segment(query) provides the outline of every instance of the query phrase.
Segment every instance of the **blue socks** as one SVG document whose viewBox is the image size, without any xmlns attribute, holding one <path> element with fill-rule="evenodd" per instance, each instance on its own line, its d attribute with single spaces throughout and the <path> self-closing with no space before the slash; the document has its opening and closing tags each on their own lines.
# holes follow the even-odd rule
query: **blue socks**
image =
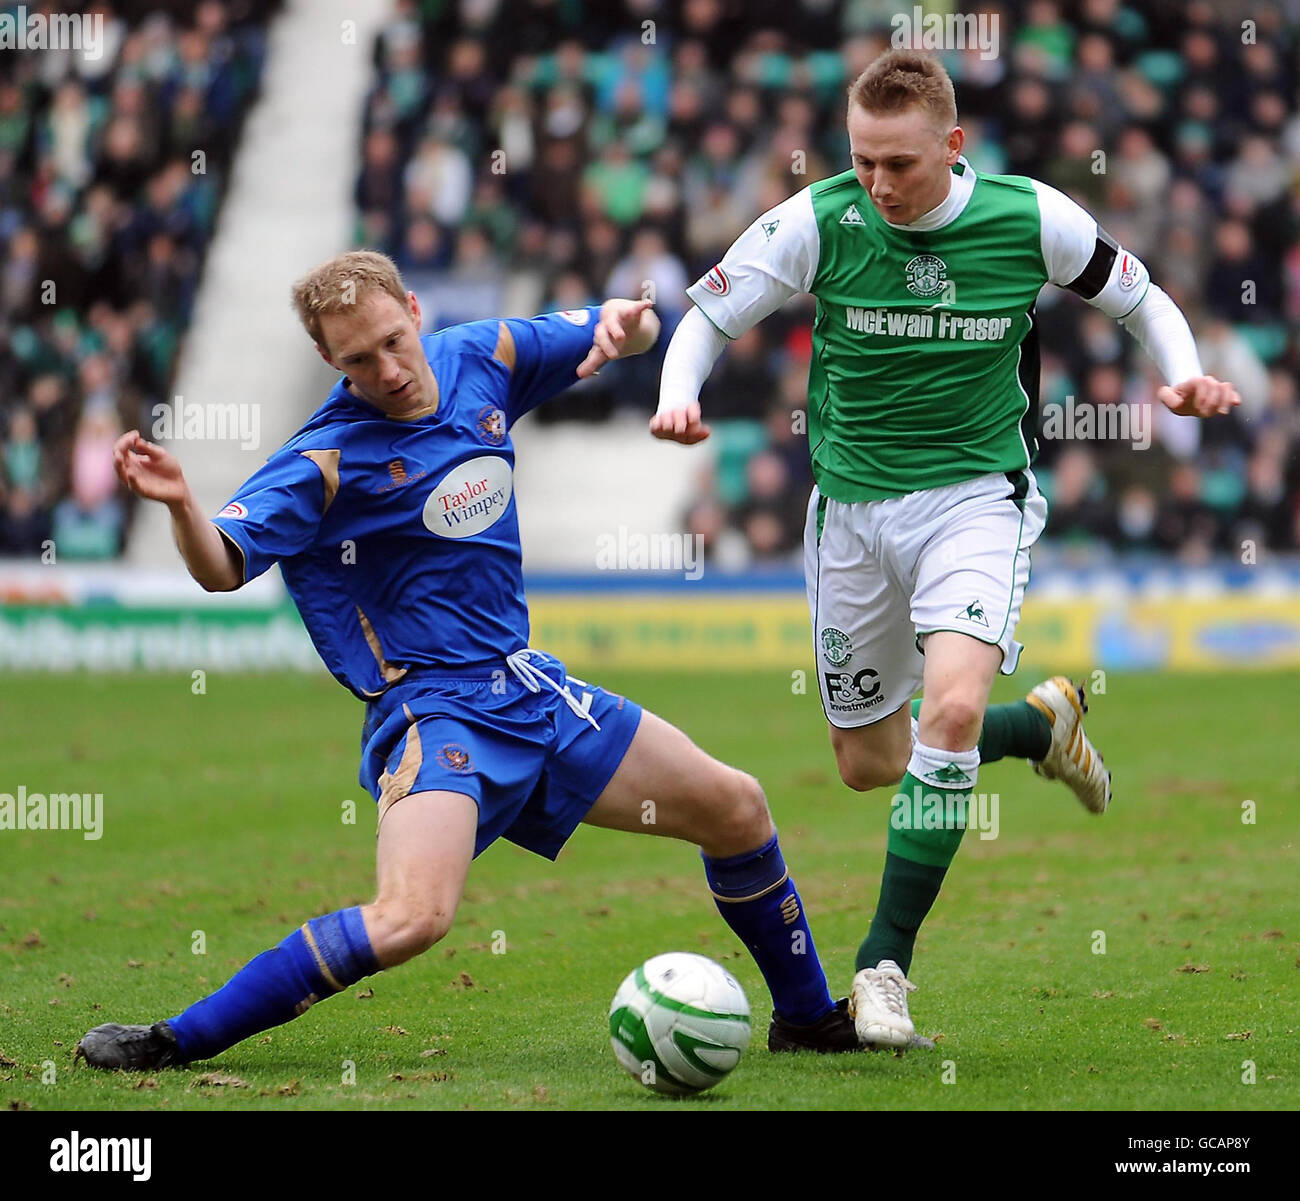
<svg viewBox="0 0 1300 1201">
<path fill-rule="evenodd" d="M 814 1023 L 834 1008 L 797 890 L 790 878 L 775 835 L 758 850 L 720 860 L 702 854 L 707 880 L 721 916 L 751 952 L 770 990 L 777 1015 L 794 1024 L 803 1025 Z"/>
<path fill-rule="evenodd" d="M 256 1033 L 288 1021 L 306 1011 L 312 1004 L 380 970 L 367 936 L 359 906 L 312 919 L 275 946 L 254 958 L 221 988 L 168 1021 L 186 1061 L 206 1059 Z"/>
<path fill-rule="evenodd" d="M 291 1020 L 319 1001 L 380 970 L 358 906 L 312 919 L 275 946 L 254 958 L 221 988 L 167 1021 L 187 1062 L 209 1058 L 256 1033 Z M 753 955 L 769 987 L 777 1015 L 799 1026 L 814 1023 L 834 1008 L 797 890 L 790 880 L 776 837 L 757 850 L 723 860 L 703 856 L 708 883 L 721 915 Z"/>
</svg>

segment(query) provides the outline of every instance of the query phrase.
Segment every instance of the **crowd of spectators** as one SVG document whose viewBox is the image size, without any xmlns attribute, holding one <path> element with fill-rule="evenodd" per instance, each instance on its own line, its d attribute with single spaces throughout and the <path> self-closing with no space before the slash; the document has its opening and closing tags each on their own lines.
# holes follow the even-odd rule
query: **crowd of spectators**
<svg viewBox="0 0 1300 1201">
<path fill-rule="evenodd" d="M 124 427 L 151 428 L 153 407 L 166 401 L 241 122 L 260 81 L 267 23 L 280 0 L 104 1 L 79 7 L 77 17 L 102 24 L 102 53 L 88 54 L 79 49 L 0 49 L 0 510 L 0 554 L 92 560 L 120 552 L 127 511 L 112 465 L 111 446 Z M 10 19 L 48 18 L 60 5 L 0 5 Z"/>
<path fill-rule="evenodd" d="M 402 0 L 375 44 L 375 79 L 363 116 L 355 241 L 393 254 L 424 303 L 430 328 L 486 316 L 574 307 L 614 295 L 640 295 L 650 279 L 667 336 L 690 303 L 683 292 L 758 214 L 804 186 L 850 165 L 843 123 L 846 85 L 889 44 L 895 0 Z M 978 172 L 1034 175 L 1068 191 L 1149 268 L 1190 319 L 1208 372 L 1236 383 L 1244 403 L 1235 415 L 1211 424 L 1157 420 L 1149 448 L 1118 441 L 1044 439 L 1038 479 L 1054 503 L 1048 538 L 1063 548 L 1165 551 L 1186 561 L 1300 547 L 1300 412 L 1295 383 L 1300 350 L 1300 119 L 1295 110 L 1300 31 L 1276 3 L 1217 4 L 1207 0 L 1008 0 L 976 8 L 998 22 L 998 55 L 987 58 L 976 47 L 940 53 L 955 83 L 968 157 Z M 685 520 L 716 560 L 732 565 L 796 562 L 810 478 L 804 420 L 812 300 L 802 296 L 729 347 L 701 396 L 719 454 Z M 1148 403 L 1156 387 L 1144 353 L 1122 329 L 1066 292 L 1045 288 L 1038 309 L 1043 355 L 1042 401 L 1092 405 Z M 658 358 L 651 354 L 584 383 L 538 419 L 597 419 L 622 407 L 648 415 L 655 405 Z"/>
<path fill-rule="evenodd" d="M 361 118 L 355 242 L 391 252 L 421 297 L 431 328 L 494 314 L 563 309 L 652 288 L 666 330 L 657 351 L 583 383 L 537 419 L 594 421 L 617 411 L 652 411 L 662 350 L 688 304 L 685 291 L 761 211 L 849 163 L 843 121 L 846 84 L 889 45 L 895 0 L 398 0 L 374 47 L 375 76 Z M 1236 383 L 1244 404 L 1231 418 L 1208 423 L 1157 419 L 1147 449 L 1122 440 L 1043 438 L 1038 479 L 1054 504 L 1048 538 L 1068 554 L 1151 549 L 1187 560 L 1300 548 L 1300 119 L 1295 108 L 1300 30 L 1279 3 L 1234 4 L 1197 0 L 1004 0 L 976 10 L 998 21 L 998 54 L 943 50 L 976 170 L 1034 175 L 1068 191 L 1148 266 L 1192 321 L 1206 371 Z M 61 556 L 109 556 L 120 548 L 126 514 L 105 451 L 124 424 L 148 425 L 154 404 L 166 400 L 240 124 L 261 78 L 266 26 L 280 0 L 103 0 L 83 10 L 104 20 L 104 54 L 3 52 L 0 98 L 0 553 L 37 555 L 52 537 Z M 683 521 L 716 560 L 731 565 L 795 563 L 810 477 L 804 421 L 812 300 L 801 296 L 728 348 L 702 394 L 718 453 Z M 1149 404 L 1156 380 L 1144 353 L 1122 329 L 1069 294 L 1047 287 L 1039 301 L 1043 407 Z"/>
</svg>

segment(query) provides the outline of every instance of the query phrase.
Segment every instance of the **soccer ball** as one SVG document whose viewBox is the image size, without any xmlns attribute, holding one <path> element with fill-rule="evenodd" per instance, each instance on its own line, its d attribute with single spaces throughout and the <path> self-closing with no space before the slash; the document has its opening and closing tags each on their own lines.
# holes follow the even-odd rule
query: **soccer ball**
<svg viewBox="0 0 1300 1201">
<path fill-rule="evenodd" d="M 620 1066 L 653 1091 L 679 1096 L 700 1092 L 718 1083 L 736 1066 L 751 1037 L 750 1008 L 741 986 L 726 970 L 708 958 L 692 953 L 674 952 L 654 956 L 629 974 L 614 995 L 609 1014 L 610 1041 Z"/>
</svg>

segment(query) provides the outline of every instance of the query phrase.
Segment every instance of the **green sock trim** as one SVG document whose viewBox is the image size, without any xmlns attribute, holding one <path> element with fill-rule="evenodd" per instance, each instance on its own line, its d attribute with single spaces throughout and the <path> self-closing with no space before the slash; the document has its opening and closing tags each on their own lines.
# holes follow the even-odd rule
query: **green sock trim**
<svg viewBox="0 0 1300 1201">
<path fill-rule="evenodd" d="M 887 851 L 879 900 L 867 936 L 858 949 L 854 971 L 876 966 L 884 959 L 894 960 L 906 974 L 909 969 L 919 928 L 938 895 L 947 869 L 920 864 Z"/>
</svg>

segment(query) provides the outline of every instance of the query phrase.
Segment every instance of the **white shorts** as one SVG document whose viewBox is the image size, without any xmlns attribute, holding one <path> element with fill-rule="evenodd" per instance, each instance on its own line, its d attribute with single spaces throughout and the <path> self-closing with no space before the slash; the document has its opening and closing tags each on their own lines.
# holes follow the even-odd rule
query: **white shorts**
<svg viewBox="0 0 1300 1201">
<path fill-rule="evenodd" d="M 879 721 L 910 702 L 923 683 L 923 637 L 939 630 L 957 631 L 1003 649 L 1002 674 L 1014 673 L 1022 646 L 1013 639 L 1030 570 L 1030 548 L 1044 529 L 1048 509 L 1031 471 L 991 474 L 960 483 L 881 500 L 845 503 L 822 497 L 815 487 L 810 498 L 805 533 L 805 574 L 823 707 L 832 726 L 855 728 Z"/>
</svg>

